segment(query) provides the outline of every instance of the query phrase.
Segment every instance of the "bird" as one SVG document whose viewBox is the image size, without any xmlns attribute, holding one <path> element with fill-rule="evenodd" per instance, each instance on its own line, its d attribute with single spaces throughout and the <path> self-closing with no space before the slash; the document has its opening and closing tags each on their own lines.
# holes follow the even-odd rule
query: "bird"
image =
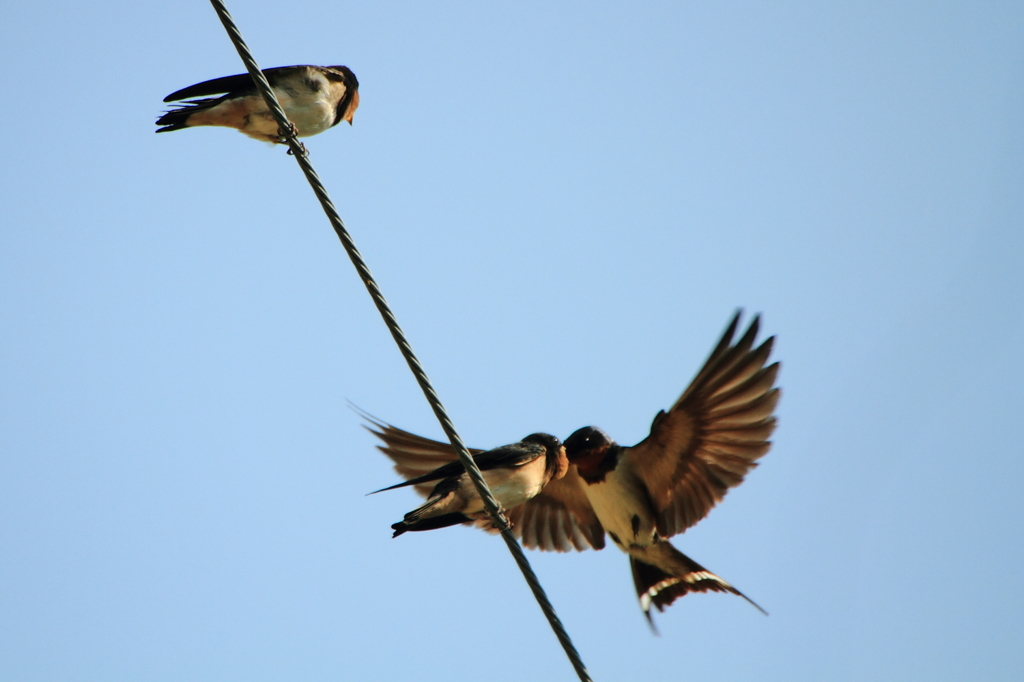
<svg viewBox="0 0 1024 682">
<path fill-rule="evenodd" d="M 772 336 L 754 348 L 760 320 L 756 316 L 738 342 L 732 342 L 741 316 L 738 311 L 702 368 L 671 409 L 656 414 L 648 436 L 636 445 L 624 448 L 599 428 L 588 426 L 577 430 L 565 440 L 566 454 L 581 479 L 588 502 L 613 543 L 629 555 L 633 579 L 642 610 L 652 628 L 651 606 L 662 611 L 680 597 L 692 592 L 729 592 L 743 598 L 767 615 L 765 611 L 736 588 L 679 551 L 666 539 L 691 527 L 706 516 L 731 488 L 737 486 L 772 446 L 768 439 L 776 427 L 774 412 L 781 393 L 775 382 L 781 365 L 777 362 L 766 366 L 774 341 Z"/>
<path fill-rule="evenodd" d="M 668 412 L 660 411 L 653 421 L 650 435 L 638 445 L 623 448 L 597 427 L 580 428 L 563 443 L 570 466 L 563 476 L 551 479 L 537 495 L 505 510 L 517 537 L 526 548 L 562 552 L 604 549 L 606 532 L 629 557 L 633 578 L 643 615 L 655 633 L 651 607 L 660 611 L 688 593 L 730 592 L 763 609 L 723 579 L 675 549 L 666 539 L 690 528 L 706 516 L 770 449 L 769 439 L 776 426 L 774 410 L 781 393 L 775 384 L 781 363 L 767 364 L 775 337 L 753 348 L 761 320 L 755 317 L 742 337 L 733 343 L 742 311 L 737 312 L 695 378 Z M 394 461 L 397 473 L 411 481 L 457 458 L 451 446 L 413 434 L 362 413 L 372 426 L 366 427 L 384 443 L 377 448 Z M 424 494 L 430 491 L 419 483 L 416 487 Z"/>
<path fill-rule="evenodd" d="M 513 533 L 525 546 L 546 551 L 568 552 L 603 548 L 605 544 L 604 530 L 590 507 L 574 467 L 568 466 L 566 471 L 559 477 L 552 476 L 538 494 L 514 505 L 505 500 L 502 504 Z M 437 441 L 413 434 L 381 420 L 352 406 L 369 423 L 364 427 L 383 442 L 377 448 L 394 462 L 396 472 L 409 482 L 459 459 L 450 443 Z M 433 489 L 428 483 L 411 483 L 422 496 L 429 496 Z M 494 530 L 488 522 L 476 520 L 477 526 L 489 531 Z M 475 458 L 485 453 L 483 449 L 468 448 Z"/>
<path fill-rule="evenodd" d="M 287 143 L 250 74 L 246 73 L 209 80 L 178 90 L 164 98 L 163 102 L 181 102 L 156 120 L 158 133 L 199 126 L 221 126 L 234 128 L 252 138 L 273 143 Z M 352 70 L 345 66 L 325 66 L 297 65 L 264 69 L 263 72 L 299 137 L 316 135 L 344 121 L 351 123 L 359 102 L 358 81 Z"/>
<path fill-rule="evenodd" d="M 564 447 L 557 437 L 545 433 L 534 433 L 517 442 L 487 451 L 473 453 L 473 457 L 496 501 L 504 508 L 515 507 L 537 495 L 550 481 L 560 479 L 569 468 Z M 423 505 L 404 515 L 403 520 L 392 525 L 394 538 L 410 531 L 425 531 L 465 523 L 478 522 L 487 527 L 493 526 L 481 499 L 462 462 L 456 458 L 422 475 L 410 478 L 404 482 L 369 493 L 373 494 L 412 485 L 422 490 L 430 490 L 427 501 Z"/>
</svg>

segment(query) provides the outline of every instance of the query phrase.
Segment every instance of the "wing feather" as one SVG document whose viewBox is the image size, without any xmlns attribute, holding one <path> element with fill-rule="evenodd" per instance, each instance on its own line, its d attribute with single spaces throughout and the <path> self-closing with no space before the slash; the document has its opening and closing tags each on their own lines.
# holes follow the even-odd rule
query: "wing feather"
<svg viewBox="0 0 1024 682">
<path fill-rule="evenodd" d="M 550 481 L 537 496 L 516 508 L 525 507 L 520 523 L 513 529 L 525 547 L 545 551 L 583 551 L 590 548 L 601 549 L 605 546 L 605 532 L 586 496 L 583 482 L 573 465 L 562 478 Z"/>
<path fill-rule="evenodd" d="M 216 95 L 239 94 L 248 90 L 255 90 L 255 84 L 250 73 L 245 73 L 213 79 L 192 85 L 174 92 L 164 98 L 163 102 L 171 102 L 200 97 L 208 97 Z M 263 73 L 273 87 L 275 78 L 283 71 L 305 68 L 313 68 L 321 71 L 320 67 L 303 65 L 266 68 Z"/>
<path fill-rule="evenodd" d="M 714 417 L 742 407 L 758 399 L 773 387 L 779 370 L 779 363 L 775 363 L 763 369 L 753 378 L 741 387 L 733 391 L 721 395 L 715 399 L 707 401 L 710 416 Z"/>
<path fill-rule="evenodd" d="M 771 354 L 774 336 L 754 348 L 760 318 L 755 317 L 742 337 L 733 345 L 732 339 L 738 327 L 739 317 L 737 313 L 696 377 L 669 411 L 655 417 L 649 437 L 623 454 L 636 463 L 635 469 L 643 479 L 658 515 L 657 526 L 659 534 L 667 538 L 695 525 L 725 496 L 729 489 L 740 484 L 749 471 L 770 448 L 769 438 L 777 424 L 774 415 L 781 392 L 775 385 L 780 367 L 778 362 L 765 366 Z"/>
<path fill-rule="evenodd" d="M 421 437 L 388 424 L 360 410 L 360 414 L 369 424 L 365 428 L 384 443 L 376 448 L 393 461 L 395 470 L 403 479 L 408 480 L 427 474 L 445 464 L 459 460 L 450 443 L 444 443 Z M 413 486 L 422 496 L 427 497 L 433 488 L 434 482 Z M 484 450 L 469 448 L 470 455 L 476 456 L 484 452 Z"/>
</svg>

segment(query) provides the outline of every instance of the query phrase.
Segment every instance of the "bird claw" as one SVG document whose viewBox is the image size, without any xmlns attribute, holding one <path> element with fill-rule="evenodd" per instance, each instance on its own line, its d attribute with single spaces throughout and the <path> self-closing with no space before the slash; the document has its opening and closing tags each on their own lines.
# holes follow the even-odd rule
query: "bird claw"
<svg viewBox="0 0 1024 682">
<path fill-rule="evenodd" d="M 495 523 L 490 514 L 485 511 L 480 511 L 471 515 L 477 523 L 477 527 L 490 532 L 500 532 L 501 528 Z M 513 522 L 505 516 L 507 527 L 511 530 L 514 526 Z M 506 513 L 502 509 L 502 514 Z"/>
<path fill-rule="evenodd" d="M 298 130 L 294 123 L 289 121 L 287 130 L 279 127 L 278 132 L 280 143 L 286 143 L 288 138 L 291 136 L 298 137 Z"/>
<path fill-rule="evenodd" d="M 290 147 L 287 153 L 294 156 L 294 151 L 289 144 L 290 139 L 295 138 L 296 145 L 300 148 L 302 156 L 308 156 L 309 153 L 303 142 L 298 140 L 298 130 L 294 123 L 289 121 L 287 131 L 283 129 L 279 128 L 278 133 L 278 143 L 286 145 Z"/>
<path fill-rule="evenodd" d="M 502 529 L 495 523 L 494 523 L 493 519 L 490 519 L 489 529 L 500 532 Z M 511 530 L 514 528 L 514 524 L 511 520 L 506 517 L 505 519 L 508 529 Z"/>
<path fill-rule="evenodd" d="M 309 155 L 308 150 L 302 142 L 297 142 L 298 147 L 300 148 L 300 152 L 301 156 L 305 157 Z M 288 155 L 295 155 L 294 149 L 289 148 L 287 152 Z"/>
</svg>

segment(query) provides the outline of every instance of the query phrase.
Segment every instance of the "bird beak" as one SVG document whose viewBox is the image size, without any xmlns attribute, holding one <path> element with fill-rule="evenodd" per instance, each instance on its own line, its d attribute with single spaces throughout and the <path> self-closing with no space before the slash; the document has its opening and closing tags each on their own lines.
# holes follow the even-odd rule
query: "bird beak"
<svg viewBox="0 0 1024 682">
<path fill-rule="evenodd" d="M 360 102 L 360 96 L 357 89 L 353 96 L 352 100 L 347 109 L 345 118 L 351 126 L 353 122 L 354 114 L 358 107 Z"/>
</svg>

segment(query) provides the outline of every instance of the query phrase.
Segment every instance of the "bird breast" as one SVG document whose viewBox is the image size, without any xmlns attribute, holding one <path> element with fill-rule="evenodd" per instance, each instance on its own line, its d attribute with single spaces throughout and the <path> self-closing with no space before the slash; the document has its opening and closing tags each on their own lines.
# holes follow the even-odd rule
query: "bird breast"
<svg viewBox="0 0 1024 682">
<path fill-rule="evenodd" d="M 336 107 L 346 91 L 346 86 L 342 83 L 329 81 L 319 71 L 308 74 L 300 83 L 283 84 L 276 91 L 282 106 L 285 110 L 290 121 L 296 125 L 300 137 L 315 135 L 330 128 L 335 123 Z"/>
<path fill-rule="evenodd" d="M 620 464 L 605 476 L 602 482 L 591 484 L 585 484 L 587 496 L 599 520 L 614 542 L 624 551 L 628 551 L 630 547 L 645 547 L 654 541 L 655 531 L 655 518 L 642 482 Z"/>
<path fill-rule="evenodd" d="M 539 457 L 517 468 L 505 468 L 483 471 L 484 478 L 496 500 L 507 510 L 531 499 L 541 492 L 544 481 L 545 457 Z M 468 475 L 463 475 L 463 487 L 468 485 L 467 496 L 473 497 L 473 506 L 464 513 L 471 513 L 483 510 L 483 505 Z"/>
</svg>

